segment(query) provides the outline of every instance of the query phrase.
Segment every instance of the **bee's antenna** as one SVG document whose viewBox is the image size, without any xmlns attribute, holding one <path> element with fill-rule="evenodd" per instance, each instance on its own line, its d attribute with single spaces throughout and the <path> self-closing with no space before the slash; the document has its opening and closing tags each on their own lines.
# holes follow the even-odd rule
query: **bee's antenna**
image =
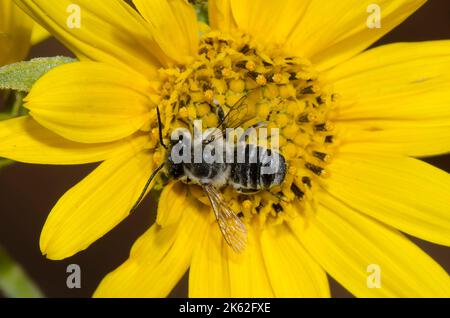
<svg viewBox="0 0 450 318">
<path fill-rule="evenodd" d="M 131 210 L 131 212 L 135 211 L 139 205 L 140 205 L 143 200 L 146 193 L 152 182 L 157 175 L 162 169 L 164 167 L 165 163 L 162 163 L 158 168 L 154 170 L 147 182 L 143 190 L 138 199 L 134 205 Z"/>
<path fill-rule="evenodd" d="M 161 170 L 164 168 L 165 162 L 162 163 L 162 164 L 153 171 L 139 197 L 134 205 L 131 210 L 131 212 L 135 211 L 142 202 L 152 182 Z M 167 150 L 168 148 L 165 144 L 163 140 L 162 124 L 160 111 L 158 105 L 157 107 L 157 115 L 159 134 L 160 142 L 163 147 Z"/>
<path fill-rule="evenodd" d="M 157 107 L 157 117 L 158 121 L 159 135 L 161 145 L 167 150 L 168 148 L 165 144 L 163 140 L 162 125 L 160 111 L 158 105 Z"/>
</svg>

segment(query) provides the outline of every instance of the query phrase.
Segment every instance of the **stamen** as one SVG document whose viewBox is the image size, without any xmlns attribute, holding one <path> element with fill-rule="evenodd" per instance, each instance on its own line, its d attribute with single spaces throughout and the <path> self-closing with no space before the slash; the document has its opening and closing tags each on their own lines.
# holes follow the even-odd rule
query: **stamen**
<svg viewBox="0 0 450 318">
<path fill-rule="evenodd" d="M 283 208 L 280 204 L 276 203 L 278 204 L 273 204 L 272 206 L 274 210 L 277 214 L 283 212 Z"/>
<path fill-rule="evenodd" d="M 310 188 L 312 187 L 311 179 L 308 177 L 303 177 L 302 180 L 302 182 Z"/>
<path fill-rule="evenodd" d="M 317 124 L 319 125 L 315 125 L 315 127 L 316 131 L 323 132 L 323 131 L 327 131 L 326 126 L 326 124 Z"/>
<path fill-rule="evenodd" d="M 329 135 L 325 137 L 325 143 L 333 143 L 334 139 L 334 136 L 330 135 Z"/>
<path fill-rule="evenodd" d="M 256 64 L 252 61 L 248 61 L 245 66 L 248 71 L 253 72 L 256 70 Z"/>
<path fill-rule="evenodd" d="M 291 190 L 295 195 L 295 196 L 301 199 L 302 197 L 303 199 L 304 193 L 304 192 L 300 190 L 296 184 L 294 183 L 293 182 L 291 186 Z"/>
<path fill-rule="evenodd" d="M 313 156 L 324 162 L 327 162 L 328 160 L 328 155 L 325 153 L 318 151 L 314 151 L 313 154 Z"/>
<path fill-rule="evenodd" d="M 256 79 L 256 81 L 258 85 L 263 86 L 267 84 L 267 78 L 266 80 L 265 76 L 261 75 L 258 75 Z"/>
<path fill-rule="evenodd" d="M 310 122 L 309 118 L 309 114 L 308 113 L 304 113 L 298 116 L 296 121 L 301 124 L 302 123 L 306 123 Z"/>
<path fill-rule="evenodd" d="M 248 44 L 245 44 L 240 50 L 241 53 L 246 54 L 250 51 L 250 48 Z"/>
<path fill-rule="evenodd" d="M 310 163 L 306 163 L 305 166 L 306 168 L 310 170 L 315 174 L 319 176 L 323 173 L 324 169 L 324 168 L 318 166 Z"/>
</svg>

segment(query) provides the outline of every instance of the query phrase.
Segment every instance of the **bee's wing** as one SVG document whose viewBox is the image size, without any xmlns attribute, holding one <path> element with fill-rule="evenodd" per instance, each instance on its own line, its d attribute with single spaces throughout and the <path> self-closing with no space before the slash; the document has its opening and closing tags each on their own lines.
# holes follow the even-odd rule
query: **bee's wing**
<svg viewBox="0 0 450 318">
<path fill-rule="evenodd" d="M 207 134 L 204 138 L 203 144 L 207 144 L 211 143 L 217 140 L 224 139 L 226 135 L 224 131 L 220 128 L 215 128 Z"/>
<path fill-rule="evenodd" d="M 248 105 L 245 101 L 245 96 L 239 100 L 236 104 L 231 107 L 229 111 L 221 122 L 219 127 L 223 127 L 224 129 L 229 128 L 237 128 L 241 126 L 250 119 L 249 109 Z"/>
<path fill-rule="evenodd" d="M 247 231 L 244 224 L 238 216 L 230 209 L 217 190 L 211 185 L 204 185 L 203 188 L 207 194 L 211 203 L 214 212 L 220 229 L 226 242 L 237 253 L 241 253 L 245 249 L 247 242 Z"/>
<path fill-rule="evenodd" d="M 221 121 L 217 127 L 204 138 L 206 143 L 212 142 L 219 139 L 226 137 L 226 129 L 231 128 L 235 129 L 241 127 L 245 123 L 251 119 L 249 110 L 248 105 L 244 100 L 246 96 L 244 96 L 234 105 L 230 109 Z"/>
</svg>

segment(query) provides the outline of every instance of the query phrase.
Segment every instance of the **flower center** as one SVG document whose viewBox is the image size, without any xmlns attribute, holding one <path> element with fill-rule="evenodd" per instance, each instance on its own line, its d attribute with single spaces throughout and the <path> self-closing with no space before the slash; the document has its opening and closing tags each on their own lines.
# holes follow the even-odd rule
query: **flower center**
<svg viewBox="0 0 450 318">
<path fill-rule="evenodd" d="M 330 161 L 334 142 L 333 125 L 328 119 L 334 103 L 334 95 L 322 89 L 318 75 L 309 61 L 298 57 L 286 56 L 280 47 L 261 48 L 253 43 L 251 38 L 243 34 L 231 37 L 215 31 L 202 36 L 198 57 L 191 65 L 161 70 L 162 79 L 160 108 L 163 113 L 164 123 L 164 136 L 168 136 L 176 128 L 183 127 L 192 130 L 194 120 L 202 120 L 204 129 L 217 127 L 220 123 L 220 108 L 226 113 L 240 101 L 244 100 L 251 119 L 243 124 L 244 128 L 260 123 L 266 123 L 268 131 L 277 127 L 280 152 L 287 161 L 288 170 L 283 185 L 251 195 L 244 195 L 237 192 L 230 186 L 222 189 L 223 197 L 234 211 L 248 221 L 258 216 L 262 222 L 280 223 L 286 218 L 295 217 L 302 209 L 305 202 L 312 199 L 314 190 L 318 187 L 319 179 L 326 176 L 326 164 Z M 209 201 L 199 187 L 190 186 L 192 194 L 207 205 Z"/>
</svg>

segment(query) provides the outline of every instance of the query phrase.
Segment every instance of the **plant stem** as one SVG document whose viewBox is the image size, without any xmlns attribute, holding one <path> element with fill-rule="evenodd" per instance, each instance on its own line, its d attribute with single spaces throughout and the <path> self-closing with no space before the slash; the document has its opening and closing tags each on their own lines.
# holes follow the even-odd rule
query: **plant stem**
<svg viewBox="0 0 450 318">
<path fill-rule="evenodd" d="M 1 246 L 0 249 L 0 289 L 6 297 L 15 298 L 42 298 L 43 294 L 35 284 L 28 276 L 24 271 L 21 266 L 14 261 Z"/>
<path fill-rule="evenodd" d="M 21 113 L 21 111 L 23 103 L 23 99 L 25 95 L 25 93 L 23 92 L 16 92 L 15 95 L 15 100 L 12 108 L 11 115 L 12 118 L 19 116 Z"/>
</svg>

